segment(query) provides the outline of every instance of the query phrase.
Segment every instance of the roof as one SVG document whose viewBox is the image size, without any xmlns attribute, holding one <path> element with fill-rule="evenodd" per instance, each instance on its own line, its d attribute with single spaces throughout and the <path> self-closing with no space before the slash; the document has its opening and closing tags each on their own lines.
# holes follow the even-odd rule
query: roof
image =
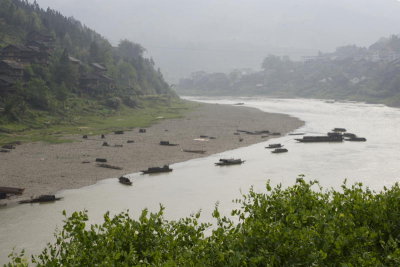
<svg viewBox="0 0 400 267">
<path fill-rule="evenodd" d="M 77 63 L 81 64 L 81 61 L 80 60 L 75 58 L 71 56 L 68 56 L 69 61 L 73 63 Z"/>
<path fill-rule="evenodd" d="M 18 69 L 23 70 L 24 68 L 25 67 L 21 64 L 17 62 L 10 60 L 1 60 L 0 63 L 6 64 L 8 66 L 13 69 Z"/>
<path fill-rule="evenodd" d="M 20 44 L 12 44 L 8 45 L 2 49 L 5 50 L 11 49 L 13 48 L 21 51 L 25 51 L 28 52 L 32 50 L 28 47 Z"/>
<path fill-rule="evenodd" d="M 102 65 L 98 63 L 94 62 L 95 63 L 91 63 L 91 67 L 92 66 L 97 69 L 99 70 L 106 71 L 107 69 Z"/>
</svg>

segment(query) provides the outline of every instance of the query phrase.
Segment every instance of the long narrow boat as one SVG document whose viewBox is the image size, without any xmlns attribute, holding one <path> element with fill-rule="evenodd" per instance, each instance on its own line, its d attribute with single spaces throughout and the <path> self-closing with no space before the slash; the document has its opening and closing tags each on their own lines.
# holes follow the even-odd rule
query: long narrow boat
<svg viewBox="0 0 400 267">
<path fill-rule="evenodd" d="M 144 174 L 148 174 L 159 173 L 170 172 L 174 170 L 168 167 L 170 166 L 166 165 L 162 166 L 164 167 L 150 167 L 146 170 L 142 170 L 140 171 Z"/>
<path fill-rule="evenodd" d="M 204 150 L 196 150 L 182 149 L 183 153 L 184 152 L 190 153 L 203 154 L 207 152 Z"/>
<path fill-rule="evenodd" d="M 0 193 L 8 194 L 12 194 L 21 195 L 25 189 L 23 188 L 6 187 L 0 187 Z"/>
<path fill-rule="evenodd" d="M 343 135 L 339 133 L 329 133 L 325 136 L 303 136 L 303 138 L 299 139 L 294 139 L 300 142 L 308 143 L 317 142 L 343 142 Z"/>
<path fill-rule="evenodd" d="M 288 150 L 284 148 L 277 148 L 274 150 L 270 152 L 275 153 L 283 153 L 288 152 Z"/>
<path fill-rule="evenodd" d="M 57 201 L 63 198 L 59 197 L 54 196 L 56 195 L 41 195 L 39 197 L 27 200 L 23 200 L 18 202 L 19 204 L 32 203 L 39 203 L 52 202 Z"/>
<path fill-rule="evenodd" d="M 239 159 L 235 159 L 231 158 L 233 159 L 220 159 L 219 162 L 215 163 L 216 166 L 221 166 L 238 165 L 243 163 L 246 161 Z"/>
<path fill-rule="evenodd" d="M 275 144 L 270 144 L 266 147 L 265 148 L 271 149 L 275 148 L 279 148 L 283 147 L 283 145 L 279 143 Z"/>
</svg>

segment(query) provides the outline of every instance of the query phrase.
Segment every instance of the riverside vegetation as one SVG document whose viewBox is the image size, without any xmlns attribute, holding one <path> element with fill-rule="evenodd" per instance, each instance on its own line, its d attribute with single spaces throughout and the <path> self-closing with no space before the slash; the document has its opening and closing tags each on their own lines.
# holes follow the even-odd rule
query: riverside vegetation
<svg viewBox="0 0 400 267">
<path fill-rule="evenodd" d="M 4 143 L 23 135 L 22 140 L 29 140 L 30 131 L 34 129 L 63 128 L 67 126 L 82 126 L 96 118 L 100 120 L 120 114 L 137 114 L 150 113 L 178 103 L 178 98 L 165 81 L 159 69 L 157 69 L 153 60 L 144 56 L 145 50 L 141 45 L 124 39 L 115 48 L 99 34 L 83 25 L 72 17 L 66 17 L 56 11 L 49 8 L 45 10 L 41 9 L 36 2 L 31 3 L 23 0 L 0 0 L 0 142 Z M 30 138 L 35 141 L 39 135 Z M 66 133 L 71 133 L 72 127 Z M 142 122 L 138 126 L 144 126 Z"/>
<path fill-rule="evenodd" d="M 223 217 L 216 207 L 213 213 L 217 225 L 199 222 L 200 212 L 176 221 L 168 221 L 163 217 L 164 207 L 160 208 L 159 212 L 153 213 L 143 210 L 138 220 L 133 220 L 126 211 L 113 217 L 106 213 L 102 224 L 87 225 L 88 217 L 87 212 L 74 212 L 65 222 L 63 229 L 56 233 L 56 241 L 45 248 L 41 254 L 32 257 L 32 262 L 38 266 L 398 266 L 400 262 L 400 229 L 399 224 L 400 204 L 400 186 L 396 184 L 377 193 L 365 187 L 360 183 L 350 186 L 343 184 L 341 190 L 325 190 L 315 181 L 306 182 L 301 175 L 294 186 L 283 188 L 279 185 L 273 188 L 268 181 L 265 192 L 258 193 L 253 190 L 235 202 L 240 206 L 232 212 L 233 218 Z M 24 266 L 28 265 L 23 253 L 10 255 L 11 261 L 7 266 Z"/>
</svg>

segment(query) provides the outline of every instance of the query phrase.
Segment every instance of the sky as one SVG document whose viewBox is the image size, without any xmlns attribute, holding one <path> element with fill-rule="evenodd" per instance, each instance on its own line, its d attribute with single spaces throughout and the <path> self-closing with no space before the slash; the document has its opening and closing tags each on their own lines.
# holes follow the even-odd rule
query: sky
<svg viewBox="0 0 400 267">
<path fill-rule="evenodd" d="M 187 76 L 194 71 L 202 70 L 210 72 L 226 72 L 238 68 L 248 68 L 259 69 L 263 58 L 269 54 L 288 55 L 295 59 L 315 54 L 319 51 L 328 52 L 339 46 L 353 44 L 368 46 L 382 37 L 400 33 L 400 2 L 396 0 L 112 0 L 36 0 L 42 8 L 52 7 L 67 16 L 72 16 L 104 36 L 115 45 L 122 39 L 128 39 L 141 44 L 147 49 L 147 56 L 152 57 L 170 82 L 175 82 L 180 78 Z"/>
</svg>

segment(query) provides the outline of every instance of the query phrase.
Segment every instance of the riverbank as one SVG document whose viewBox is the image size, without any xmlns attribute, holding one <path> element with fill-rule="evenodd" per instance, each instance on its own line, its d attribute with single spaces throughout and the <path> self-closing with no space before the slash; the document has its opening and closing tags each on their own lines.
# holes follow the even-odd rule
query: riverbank
<svg viewBox="0 0 400 267">
<path fill-rule="evenodd" d="M 74 189 L 93 184 L 100 180 L 146 169 L 151 166 L 158 166 L 180 162 L 268 140 L 270 137 L 243 134 L 239 136 L 234 134 L 238 129 L 252 131 L 267 130 L 284 134 L 302 126 L 304 123 L 298 119 L 282 114 L 265 113 L 256 109 L 240 106 L 235 106 L 211 104 L 202 104 L 186 114 L 183 118 L 163 120 L 147 128 L 145 133 L 140 133 L 138 128 L 120 135 L 107 134 L 103 140 L 100 135 L 90 136 L 86 139 L 79 135 L 67 136 L 73 143 L 51 144 L 38 142 L 22 144 L 10 153 L 0 153 L 1 186 L 20 187 L 25 189 L 25 193 L 17 199 L 23 199 L 42 194 L 53 194 L 58 191 L 66 189 Z M 106 158 L 108 164 L 124 168 L 119 170 L 98 167 L 95 158 Z M 182 149 L 205 150 L 205 154 L 182 153 Z M 167 140 L 180 146 L 159 146 L 161 140 Z M 16 197 L 0 202 L 5 204 L 17 201 Z M 216 139 L 199 138 L 202 134 Z M 102 146 L 103 142 L 107 142 L 110 146 Z M 133 144 L 127 141 L 134 140 Z"/>
</svg>

